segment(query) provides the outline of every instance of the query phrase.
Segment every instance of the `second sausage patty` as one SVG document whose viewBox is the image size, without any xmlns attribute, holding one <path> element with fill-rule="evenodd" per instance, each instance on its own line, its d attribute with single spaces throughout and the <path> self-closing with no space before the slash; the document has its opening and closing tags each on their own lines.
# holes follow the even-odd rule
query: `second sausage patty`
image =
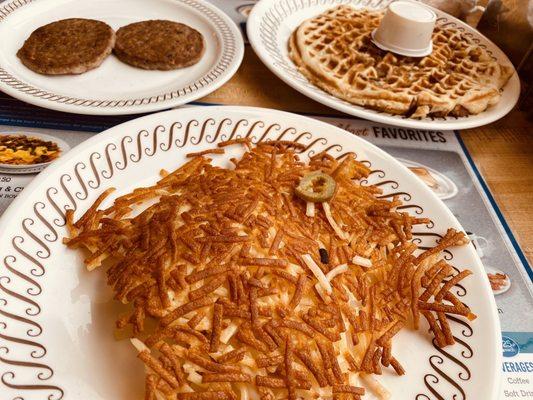
<svg viewBox="0 0 533 400">
<path fill-rule="evenodd" d="M 202 34 L 187 25 L 167 20 L 150 20 L 130 24 L 121 28 L 117 32 L 116 44 L 114 50 L 115 55 L 122 61 L 136 67 L 152 70 L 170 70 L 190 66 L 199 61 L 204 51 L 204 42 Z"/>
</svg>

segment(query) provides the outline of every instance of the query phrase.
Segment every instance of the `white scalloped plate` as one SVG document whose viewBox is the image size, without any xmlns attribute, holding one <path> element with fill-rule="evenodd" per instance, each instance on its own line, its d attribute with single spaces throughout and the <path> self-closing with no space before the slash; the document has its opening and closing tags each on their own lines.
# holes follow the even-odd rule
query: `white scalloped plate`
<svg viewBox="0 0 533 400">
<path fill-rule="evenodd" d="M 312 84 L 298 71 L 288 56 L 288 40 L 291 34 L 303 21 L 339 4 L 350 4 L 357 8 L 383 9 L 393 0 L 263 0 L 255 5 L 247 21 L 247 36 L 255 52 L 267 67 L 287 84 L 310 98 L 334 109 L 362 118 L 386 124 L 423 129 L 438 129 L 442 130 L 465 129 L 486 125 L 502 117 L 512 110 L 520 95 L 520 82 L 516 71 L 503 89 L 502 96 L 499 102 L 482 113 L 465 117 L 427 118 L 417 120 L 368 109 L 347 102 L 331 95 Z M 505 54 L 494 44 L 474 29 L 463 22 L 437 9 L 433 9 L 437 15 L 437 23 L 451 25 L 463 30 L 482 46 L 486 48 L 501 63 L 513 67 Z"/>
<path fill-rule="evenodd" d="M 0 48 L 0 90 L 18 99 L 38 106 L 61 111 L 82 114 L 105 115 L 135 114 L 167 109 L 185 104 L 207 95 L 221 86 L 231 78 L 238 69 L 244 55 L 244 45 L 241 33 L 233 21 L 223 12 L 205 0 L 92 0 L 88 1 L 70 0 L 8 0 L 0 3 L 0 35 L 3 39 Z M 151 19 L 165 19 L 188 24 L 203 34 L 205 41 L 205 51 L 200 61 L 193 66 L 171 71 L 149 71 L 127 65 L 111 55 L 97 68 L 80 75 L 50 76 L 41 75 L 26 68 L 15 55 L 32 31 L 49 22 L 71 17 L 96 19 L 106 22 L 115 30 L 130 23 Z"/>
<path fill-rule="evenodd" d="M 93 137 L 66 154 L 37 177 L 12 204 L 0 221 L 0 345 L 0 390 L 2 400 L 22 399 L 27 400 L 101 400 L 142 398 L 143 367 L 136 359 L 128 341 L 115 342 L 113 335 L 115 317 L 120 309 L 106 285 L 104 272 L 85 272 L 80 253 L 65 248 L 60 240 L 65 234 L 63 213 L 66 208 L 76 207 L 76 216 L 80 215 L 106 187 L 117 187 L 116 196 L 137 187 L 154 183 L 161 168 L 172 170 L 185 162 L 185 154 L 214 147 L 217 142 L 233 137 L 248 136 L 255 141 L 281 138 L 306 144 L 302 157 L 325 150 L 337 158 L 350 151 L 369 164 L 373 172 L 368 180 L 372 183 L 389 182 L 381 185 L 385 196 L 398 195 L 405 200 L 404 211 L 431 218 L 433 225 L 417 227 L 415 235 L 421 246 L 430 245 L 449 227 L 461 228 L 454 216 L 424 184 L 404 166 L 381 150 L 348 132 L 319 121 L 279 111 L 242 107 L 197 107 L 158 113 L 122 124 Z M 458 344 L 443 350 L 435 349 L 424 325 L 420 331 L 402 331 L 394 345 L 394 352 L 407 370 L 406 376 L 398 377 L 388 371 L 380 378 L 396 399 L 429 400 L 441 395 L 443 399 L 496 400 L 501 366 L 501 339 L 495 303 L 485 272 L 472 246 L 468 245 L 444 254 L 452 264 L 473 270 L 474 275 L 452 290 L 479 315 L 473 323 L 455 319 L 451 324 Z M 213 156 L 216 165 L 230 165 L 229 159 L 243 151 L 233 145 L 225 155 Z"/>
</svg>

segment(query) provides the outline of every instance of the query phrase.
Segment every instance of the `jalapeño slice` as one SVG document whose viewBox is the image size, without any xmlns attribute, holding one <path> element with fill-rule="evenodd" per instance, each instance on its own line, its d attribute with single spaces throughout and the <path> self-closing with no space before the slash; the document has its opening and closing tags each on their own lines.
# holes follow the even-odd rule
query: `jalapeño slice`
<svg viewBox="0 0 533 400">
<path fill-rule="evenodd" d="M 328 201 L 333 197 L 336 187 L 336 182 L 331 176 L 320 171 L 314 171 L 304 176 L 301 180 L 295 191 L 297 196 L 306 201 L 315 203 Z"/>
</svg>

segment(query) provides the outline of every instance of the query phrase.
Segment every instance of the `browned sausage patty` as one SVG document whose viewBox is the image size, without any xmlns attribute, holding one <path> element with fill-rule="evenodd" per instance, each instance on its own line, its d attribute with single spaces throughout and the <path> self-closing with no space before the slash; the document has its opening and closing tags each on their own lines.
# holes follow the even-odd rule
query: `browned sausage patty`
<svg viewBox="0 0 533 400">
<path fill-rule="evenodd" d="M 202 34 L 187 25 L 171 21 L 161 20 L 152 20 L 129 24 L 117 30 L 117 39 L 114 54 L 122 61 L 136 67 L 152 70 L 170 70 L 189 66 L 198 62 L 204 51 L 204 43 Z"/>
<path fill-rule="evenodd" d="M 103 22 L 89 19 L 72 18 L 58 21 L 40 27 L 31 34 L 17 54 L 24 65 L 36 72 L 49 75 L 80 74 L 99 66 L 112 51 L 115 41 L 115 34 L 112 28 Z"/>
</svg>

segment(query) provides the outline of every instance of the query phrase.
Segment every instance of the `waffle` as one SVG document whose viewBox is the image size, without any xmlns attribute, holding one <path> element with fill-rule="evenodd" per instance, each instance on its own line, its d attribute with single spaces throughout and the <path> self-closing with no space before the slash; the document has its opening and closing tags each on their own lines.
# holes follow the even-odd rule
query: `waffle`
<svg viewBox="0 0 533 400">
<path fill-rule="evenodd" d="M 479 113 L 499 101 L 501 89 L 513 73 L 513 69 L 496 62 L 486 50 L 476 44 L 470 37 L 456 29 L 437 25 L 433 33 L 433 53 L 423 58 L 404 57 L 377 48 L 371 41 L 371 32 L 379 26 L 383 12 L 364 9 L 356 9 L 350 6 L 338 6 L 303 22 L 292 34 L 289 41 L 289 55 L 299 70 L 310 82 L 333 95 L 354 104 L 376 110 L 414 118 L 456 116 L 465 116 Z"/>
</svg>

